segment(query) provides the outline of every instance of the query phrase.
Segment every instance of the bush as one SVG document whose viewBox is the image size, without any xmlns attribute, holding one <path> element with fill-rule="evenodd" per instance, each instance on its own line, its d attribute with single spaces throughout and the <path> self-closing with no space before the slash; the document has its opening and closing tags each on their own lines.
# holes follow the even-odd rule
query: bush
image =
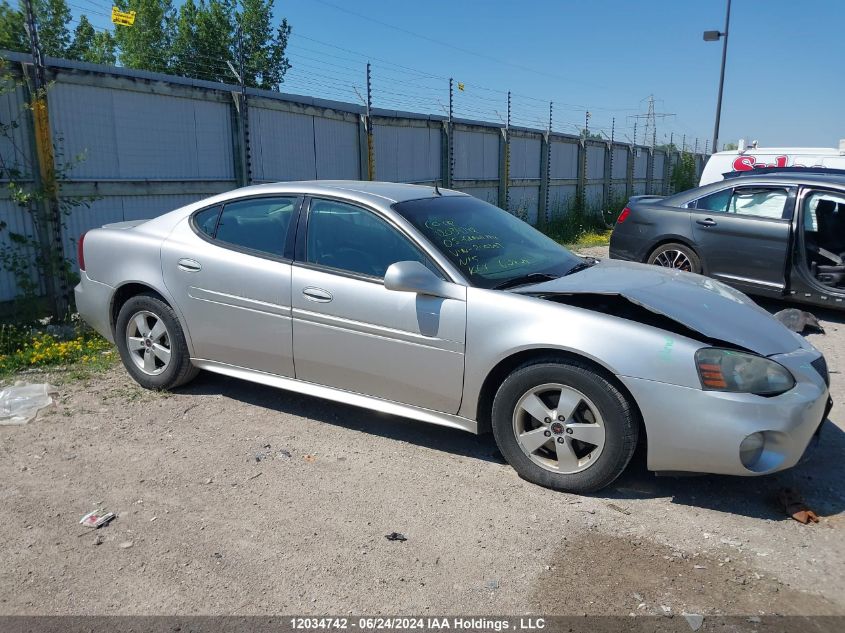
<svg viewBox="0 0 845 633">
<path fill-rule="evenodd" d="M 0 325 L 0 375 L 7 375 L 24 369 L 83 363 L 100 363 L 111 360 L 113 353 L 112 345 L 98 334 L 83 324 L 78 322 L 73 326 L 54 327 L 45 325 L 5 324 Z"/>
</svg>

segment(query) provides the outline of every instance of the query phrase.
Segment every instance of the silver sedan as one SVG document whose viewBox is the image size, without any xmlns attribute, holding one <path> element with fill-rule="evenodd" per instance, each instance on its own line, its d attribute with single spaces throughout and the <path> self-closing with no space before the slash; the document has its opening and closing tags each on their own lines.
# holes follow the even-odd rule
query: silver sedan
<svg viewBox="0 0 845 633">
<path fill-rule="evenodd" d="M 75 291 L 80 316 L 117 345 L 127 371 L 143 387 L 168 390 L 188 382 L 201 369 L 370 409 L 478 433 L 491 430 L 503 455 L 524 479 L 559 490 L 588 493 L 608 485 L 625 469 L 639 441 L 645 442 L 650 470 L 759 475 L 795 466 L 831 409 L 825 360 L 807 341 L 786 329 L 744 295 L 713 279 L 651 266 L 578 257 L 503 210 L 460 192 L 391 183 L 319 181 L 269 184 L 245 188 L 200 201 L 151 220 L 114 224 L 90 231 L 79 239 L 80 282 Z"/>
</svg>

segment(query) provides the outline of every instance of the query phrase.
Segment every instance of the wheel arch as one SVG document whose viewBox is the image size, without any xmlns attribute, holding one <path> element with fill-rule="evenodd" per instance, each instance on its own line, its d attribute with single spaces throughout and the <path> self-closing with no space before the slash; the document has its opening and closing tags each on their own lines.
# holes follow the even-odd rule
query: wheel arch
<svg viewBox="0 0 845 633">
<path fill-rule="evenodd" d="M 606 367 L 588 356 L 567 350 L 552 348 L 532 348 L 516 352 L 500 360 L 486 376 L 480 391 L 476 409 L 476 418 L 478 425 L 478 434 L 490 432 L 492 428 L 492 412 L 493 400 L 498 389 L 506 377 L 519 367 L 545 361 L 576 360 L 589 366 L 614 386 L 628 399 L 636 413 L 640 434 L 640 441 L 647 442 L 647 432 L 639 405 L 628 388 Z"/>
<path fill-rule="evenodd" d="M 112 295 L 111 303 L 109 307 L 109 323 L 113 336 L 116 336 L 115 328 L 117 317 L 123 305 L 131 298 L 142 294 L 146 294 L 154 296 L 169 306 L 176 314 L 181 326 L 189 350 L 193 355 L 193 349 L 190 334 L 178 307 L 172 299 L 159 289 L 148 283 L 140 281 L 128 281 L 117 287 Z"/>
</svg>

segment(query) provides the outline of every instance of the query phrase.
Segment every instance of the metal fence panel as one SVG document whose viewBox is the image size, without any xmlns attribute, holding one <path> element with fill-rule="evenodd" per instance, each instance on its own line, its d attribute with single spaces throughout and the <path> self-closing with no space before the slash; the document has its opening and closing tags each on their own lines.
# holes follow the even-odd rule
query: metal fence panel
<svg viewBox="0 0 845 633">
<path fill-rule="evenodd" d="M 587 145 L 587 170 L 586 174 L 588 179 L 604 178 L 605 147 L 601 146 Z"/>
<path fill-rule="evenodd" d="M 571 209 L 575 199 L 577 191 L 576 185 L 554 185 L 549 187 L 549 215 L 551 219 L 558 219 L 566 215 Z"/>
<path fill-rule="evenodd" d="M 432 182 L 440 178 L 441 138 L 440 130 L 427 126 L 423 127 L 376 124 L 374 128 L 376 167 L 376 175 L 378 180 L 413 183 Z"/>
<path fill-rule="evenodd" d="M 254 179 L 266 181 L 311 180 L 316 179 L 316 168 L 314 116 L 256 107 L 249 107 L 250 137 L 252 156 L 252 171 Z"/>
<path fill-rule="evenodd" d="M 229 109 L 223 104 L 188 98 L 58 82 L 50 92 L 51 118 L 54 140 L 67 159 L 82 155 L 85 159 L 76 163 L 70 172 L 76 179 L 137 179 L 168 180 L 206 178 L 211 179 L 234 179 Z"/>
<path fill-rule="evenodd" d="M 498 188 L 492 187 L 461 187 L 456 190 L 458 190 L 495 205 L 498 205 Z"/>
<path fill-rule="evenodd" d="M 34 227 L 31 216 L 27 210 L 19 206 L 12 199 L 0 199 L 0 222 L 5 223 L 5 229 L 0 232 L 0 249 L 4 249 L 11 245 L 10 232 L 34 238 Z M 0 301 L 7 301 L 15 298 L 21 291 L 13 274 L 4 269 L 0 269 Z M 25 249 L 19 252 L 21 256 L 34 261 L 34 253 L 29 249 Z M 37 280 L 35 267 L 33 262 L 30 271 L 30 278 L 33 282 Z"/>
<path fill-rule="evenodd" d="M 476 179 L 481 180 L 498 178 L 499 162 L 499 132 L 483 132 L 471 130 L 455 130 L 453 143 L 454 161 L 454 178 L 459 179 Z"/>
<path fill-rule="evenodd" d="M 316 155 L 316 179 L 358 179 L 360 175 L 360 159 L 358 133 L 358 124 L 350 122 L 316 117 L 314 121 L 314 143 Z"/>
<path fill-rule="evenodd" d="M 613 148 L 613 168 L 611 176 L 613 180 L 626 178 L 627 172 L 627 162 L 629 155 L 629 151 L 627 147 L 621 147 L 617 146 Z"/>
<path fill-rule="evenodd" d="M 551 146 L 550 169 L 552 179 L 575 179 L 577 176 L 578 164 L 577 166 L 579 146 L 577 142 L 568 142 L 552 141 Z"/>
<path fill-rule="evenodd" d="M 523 137 L 512 137 L 510 141 L 510 178 L 514 180 L 523 179 L 540 179 L 541 152 L 541 139 L 538 137 Z"/>
<path fill-rule="evenodd" d="M 647 150 L 641 148 L 637 148 L 634 153 L 634 170 L 633 177 L 636 179 L 644 179 L 647 177 L 647 173 L 649 158 L 649 154 Z"/>
<path fill-rule="evenodd" d="M 539 191 L 537 187 L 527 186 L 512 186 L 510 189 L 510 212 L 531 224 L 536 224 L 538 217 L 538 197 Z"/>
<path fill-rule="evenodd" d="M 8 130 L 7 135 L 0 136 L 0 155 L 9 166 L 15 166 L 24 174 L 28 176 L 34 167 L 32 160 L 32 146 L 25 106 L 25 95 L 21 86 L 13 87 L 1 81 L 2 90 L 9 90 L 0 94 L 0 120 L 5 123 L 18 122 L 18 127 Z"/>
</svg>

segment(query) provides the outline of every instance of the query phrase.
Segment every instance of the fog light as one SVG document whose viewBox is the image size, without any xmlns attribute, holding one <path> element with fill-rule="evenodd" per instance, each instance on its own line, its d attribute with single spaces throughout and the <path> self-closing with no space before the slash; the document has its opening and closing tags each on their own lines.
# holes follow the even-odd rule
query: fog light
<svg viewBox="0 0 845 633">
<path fill-rule="evenodd" d="M 759 459 L 763 451 L 765 442 L 764 434 L 760 431 L 747 436 L 741 443 L 739 449 L 741 462 L 745 467 L 750 469 Z"/>
</svg>

